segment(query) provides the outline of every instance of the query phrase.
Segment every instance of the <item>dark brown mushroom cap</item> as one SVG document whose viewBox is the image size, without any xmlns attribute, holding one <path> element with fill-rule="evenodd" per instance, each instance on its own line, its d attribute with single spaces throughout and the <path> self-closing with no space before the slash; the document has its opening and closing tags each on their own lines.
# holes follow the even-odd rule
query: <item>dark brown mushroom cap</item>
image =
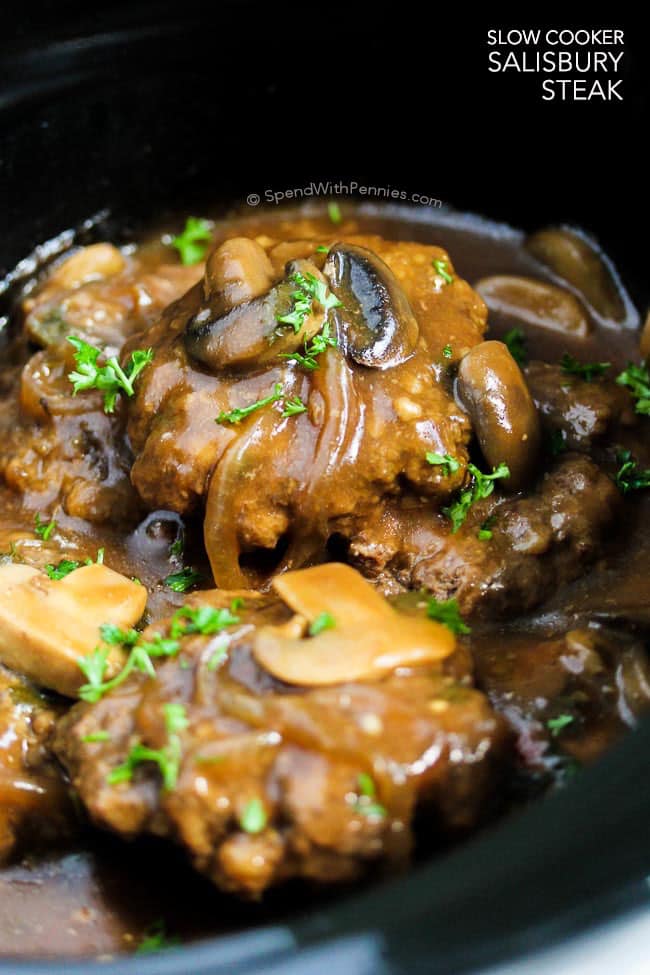
<svg viewBox="0 0 650 975">
<path fill-rule="evenodd" d="M 395 275 L 377 255 L 360 246 L 347 243 L 336 243 L 330 250 L 323 272 L 334 292 L 343 304 L 333 312 L 339 346 L 343 353 L 362 366 L 385 369 L 396 366 L 412 355 L 419 336 L 419 326 L 406 296 Z"/>
</svg>

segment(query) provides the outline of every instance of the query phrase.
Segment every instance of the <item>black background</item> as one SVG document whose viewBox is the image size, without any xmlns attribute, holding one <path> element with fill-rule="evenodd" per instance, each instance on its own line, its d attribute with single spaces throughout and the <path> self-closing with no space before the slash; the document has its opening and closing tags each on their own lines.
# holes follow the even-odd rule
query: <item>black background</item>
<svg viewBox="0 0 650 975">
<path fill-rule="evenodd" d="M 646 214 L 647 187 L 641 172 L 647 99 L 643 29 L 626 15 L 603 22 L 549 15 L 548 5 L 540 6 L 540 16 L 523 19 L 476 18 L 473 7 L 394 3 L 390 8 L 346 2 L 272 5 L 216 1 L 182 10 L 180 3 L 42 4 L 9 13 L 4 25 L 4 70 L 12 111 L 6 112 L 0 175 L 10 189 L 4 209 L 15 240 L 4 261 L 19 257 L 38 232 L 58 230 L 106 205 L 149 215 L 170 204 L 180 207 L 207 199 L 242 199 L 249 193 L 304 184 L 312 179 L 352 180 L 427 194 L 451 205 L 528 227 L 559 221 L 578 223 L 594 232 L 635 277 L 646 274 L 639 227 Z M 625 30 L 624 103 L 541 101 L 541 76 L 488 73 L 487 28 L 526 26 L 618 27 Z M 65 89 L 74 89 L 74 114 L 66 111 Z M 116 45 L 114 31 L 129 30 Z M 173 26 L 185 18 L 180 38 Z M 32 229 L 21 234 L 21 220 Z"/>
</svg>

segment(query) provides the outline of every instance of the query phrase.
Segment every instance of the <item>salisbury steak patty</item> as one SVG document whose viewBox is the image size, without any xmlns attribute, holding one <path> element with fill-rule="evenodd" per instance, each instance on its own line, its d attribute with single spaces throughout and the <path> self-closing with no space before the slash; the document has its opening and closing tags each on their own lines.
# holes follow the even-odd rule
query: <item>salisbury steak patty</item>
<svg viewBox="0 0 650 975">
<path fill-rule="evenodd" d="M 263 626 L 295 626 L 297 618 L 276 598 L 247 593 L 245 607 L 236 609 L 238 620 L 218 635 L 183 635 L 179 652 L 158 667 L 155 679 L 138 674 L 94 704 L 78 704 L 59 725 L 55 747 L 93 821 L 128 838 L 147 832 L 171 838 L 185 847 L 194 865 L 224 889 L 255 897 L 267 887 L 292 876 L 327 882 L 352 879 L 378 860 L 404 861 L 412 847 L 411 823 L 417 806 L 427 812 L 428 830 L 436 833 L 471 826 L 485 813 L 500 777 L 496 773 L 511 748 L 505 725 L 482 693 L 473 688 L 467 655 L 458 649 L 441 664 L 394 671 L 382 679 L 308 688 L 290 686 L 270 676 L 254 659 L 255 634 Z M 165 762 L 145 759 L 123 775 L 136 744 L 177 759 L 177 775 L 169 779 Z M 190 607 L 229 607 L 230 595 L 213 591 L 189 599 Z M 174 619 L 145 632 L 144 640 L 154 632 L 174 633 Z M 169 720 L 172 712 L 183 715 L 172 735 Z"/>
<path fill-rule="evenodd" d="M 562 459 L 542 478 L 536 490 L 527 496 L 493 496 L 474 505 L 463 527 L 453 535 L 447 518 L 419 505 L 393 504 L 378 510 L 351 542 L 350 555 L 353 562 L 388 594 L 404 588 L 424 588 L 440 599 L 457 598 L 464 613 L 497 616 L 532 609 L 563 583 L 576 577 L 599 553 L 604 529 L 620 506 L 620 495 L 611 479 L 587 457 L 571 453 Z"/>
</svg>

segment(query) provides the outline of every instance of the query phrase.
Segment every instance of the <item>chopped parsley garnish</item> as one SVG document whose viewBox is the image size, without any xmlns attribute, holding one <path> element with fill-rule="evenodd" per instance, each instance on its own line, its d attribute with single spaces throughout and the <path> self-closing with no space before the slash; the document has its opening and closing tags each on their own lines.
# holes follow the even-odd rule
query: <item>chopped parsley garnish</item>
<svg viewBox="0 0 650 975">
<path fill-rule="evenodd" d="M 208 671 L 213 672 L 217 670 L 227 657 L 229 641 L 226 636 L 213 650 L 207 663 L 207 667 Z"/>
<path fill-rule="evenodd" d="M 106 731 L 99 731 L 85 735 L 80 739 L 84 743 L 96 743 L 107 742 L 111 740 L 110 732 Z"/>
<path fill-rule="evenodd" d="M 362 771 L 357 778 L 357 786 L 360 794 L 369 797 L 374 798 L 376 794 L 376 790 L 374 781 L 368 773 Z"/>
<path fill-rule="evenodd" d="M 566 352 L 560 361 L 561 368 L 564 373 L 572 375 L 576 375 L 588 382 L 592 381 L 595 377 L 603 375 L 611 366 L 610 362 L 592 363 L 584 364 Z"/>
<path fill-rule="evenodd" d="M 201 261 L 205 256 L 211 237 L 211 225 L 207 220 L 188 216 L 183 233 L 172 238 L 171 246 L 177 250 L 184 265 L 193 265 Z"/>
<path fill-rule="evenodd" d="M 147 930 L 143 936 L 142 940 L 135 952 L 136 955 L 143 955 L 153 953 L 177 946 L 182 943 L 180 937 L 176 936 L 168 936 L 166 932 L 166 926 L 164 920 L 160 919 L 152 924 Z"/>
<path fill-rule="evenodd" d="M 247 802 L 243 810 L 239 821 L 242 829 L 249 834 L 257 834 L 263 831 L 267 824 L 268 820 L 267 814 L 263 802 L 258 798 L 253 798 Z"/>
<path fill-rule="evenodd" d="M 227 422 L 231 424 L 237 424 L 253 413 L 282 399 L 283 397 L 283 389 L 281 383 L 276 383 L 272 393 L 268 396 L 249 405 L 249 406 L 241 408 L 236 408 L 228 412 L 222 411 L 215 421 L 219 424 Z"/>
<path fill-rule="evenodd" d="M 639 469 L 638 463 L 632 454 L 630 450 L 622 450 L 617 455 L 617 459 L 620 465 L 621 465 L 615 476 L 615 483 L 624 494 L 632 490 L 640 490 L 650 488 L 650 468 L 643 469 Z"/>
<path fill-rule="evenodd" d="M 329 219 L 335 226 L 341 223 L 343 218 L 340 206 L 336 201 L 330 201 L 327 206 L 327 211 Z"/>
<path fill-rule="evenodd" d="M 173 639 L 178 639 L 183 636 L 192 634 L 207 635 L 212 635 L 220 632 L 227 627 L 239 623 L 241 619 L 227 608 L 217 608 L 206 606 L 194 608 L 187 606 L 182 606 L 173 615 L 170 628 L 170 634 Z"/>
<path fill-rule="evenodd" d="M 281 315 L 276 315 L 276 319 L 280 324 L 289 325 L 293 328 L 295 334 L 299 333 L 303 325 L 305 320 L 312 313 L 312 299 L 310 295 L 301 288 L 298 288 L 291 293 L 292 305 L 291 310 Z M 298 275 L 294 275 L 293 280 L 295 281 Z"/>
<path fill-rule="evenodd" d="M 184 593 L 197 586 L 204 577 L 202 573 L 190 567 L 185 567 L 180 571 L 169 575 L 163 581 L 165 586 L 175 592 Z"/>
<path fill-rule="evenodd" d="M 140 636 L 135 630 L 122 631 L 117 627 L 107 624 L 101 628 L 101 635 L 106 645 L 98 647 L 90 654 L 77 660 L 78 664 L 88 682 L 80 687 L 79 696 L 82 700 L 93 703 L 101 699 L 104 695 L 123 683 L 133 671 L 138 671 L 155 679 L 156 674 L 152 658 L 175 656 L 181 648 L 177 639 L 165 638 L 156 633 L 150 641 L 136 642 Z M 130 648 L 130 652 L 122 669 L 112 679 L 104 680 L 110 652 L 110 645 L 121 644 Z"/>
<path fill-rule="evenodd" d="M 451 285 L 454 279 L 452 274 L 448 271 L 449 263 L 446 259 L 433 259 L 432 264 L 437 274 L 443 279 L 446 284 Z"/>
<path fill-rule="evenodd" d="M 498 465 L 491 474 L 483 474 L 474 464 L 470 463 L 467 468 L 472 477 L 470 485 L 462 490 L 457 500 L 450 505 L 442 509 L 443 513 L 452 521 L 452 533 L 456 533 L 463 524 L 472 505 L 476 502 L 488 497 L 493 493 L 495 481 L 510 476 L 509 467 L 504 463 Z"/>
<path fill-rule="evenodd" d="M 231 613 L 236 613 L 240 609 L 245 607 L 245 601 L 244 597 L 240 596 L 236 596 L 231 600 L 230 609 Z"/>
<path fill-rule="evenodd" d="M 151 363 L 154 354 L 151 348 L 144 350 L 134 350 L 124 370 L 115 356 L 111 356 L 104 365 L 99 365 L 98 360 L 103 351 L 74 336 L 68 336 L 67 340 L 76 350 L 74 357 L 78 369 L 68 374 L 68 379 L 73 385 L 73 396 L 79 392 L 94 389 L 104 392 L 104 412 L 113 414 L 118 396 L 122 391 L 129 397 L 134 395 L 133 383 L 146 366 Z"/>
<path fill-rule="evenodd" d="M 554 429 L 548 441 L 548 448 L 552 456 L 556 457 L 567 450 L 567 446 L 566 437 L 564 431 L 560 429 Z"/>
<path fill-rule="evenodd" d="M 81 700 L 95 702 L 126 680 L 132 672 L 138 671 L 152 678 L 157 677 L 152 658 L 171 657 L 178 655 L 181 647 L 180 638 L 190 634 L 213 635 L 241 620 L 228 609 L 203 606 L 196 608 L 182 606 L 174 613 L 171 621 L 169 638 L 156 633 L 146 641 L 136 629 L 124 630 L 112 624 L 106 624 L 99 628 L 104 645 L 98 647 L 90 654 L 77 661 L 88 682 L 78 690 Z M 111 645 L 120 645 L 129 648 L 129 654 L 123 668 L 111 679 L 105 680 Z"/>
<path fill-rule="evenodd" d="M 637 413 L 644 415 L 650 415 L 650 371 L 646 365 L 641 365 L 637 366 L 629 362 L 626 368 L 616 379 L 616 383 L 629 389 L 636 401 L 635 409 Z"/>
<path fill-rule="evenodd" d="M 137 742 L 131 748 L 124 763 L 114 768 L 107 778 L 108 785 L 112 785 L 130 781 L 136 768 L 143 763 L 153 763 L 158 766 L 165 791 L 172 791 L 177 783 L 182 751 L 182 746 L 179 733 L 189 725 L 184 706 L 178 703 L 166 703 L 163 707 L 165 726 L 167 733 L 167 743 L 162 749 L 153 749 Z"/>
<path fill-rule="evenodd" d="M 45 565 L 44 569 L 50 579 L 57 581 L 59 581 L 74 571 L 81 567 L 83 563 L 73 560 L 62 559 L 56 566 L 52 564 Z"/>
<path fill-rule="evenodd" d="M 197 754 L 194 759 L 195 764 L 220 764 L 226 759 L 226 755 L 203 755 Z"/>
<path fill-rule="evenodd" d="M 47 542 L 56 528 L 56 522 L 53 518 L 50 522 L 45 522 L 41 520 L 40 514 L 35 514 L 35 521 L 34 530 L 35 534 L 43 540 Z"/>
<path fill-rule="evenodd" d="M 174 557 L 178 558 L 182 557 L 184 550 L 184 540 L 182 536 L 179 536 L 170 546 L 169 553 L 170 557 Z"/>
<path fill-rule="evenodd" d="M 113 645 L 126 646 L 130 647 L 136 644 L 141 636 L 140 632 L 133 628 L 125 630 L 114 624 L 103 624 L 100 628 L 101 637 L 104 642 Z"/>
<path fill-rule="evenodd" d="M 302 401 L 300 397 L 296 395 L 296 396 L 286 399 L 284 403 L 284 408 L 281 415 L 283 418 L 287 418 L 296 415 L 307 412 L 307 405 Z"/>
<path fill-rule="evenodd" d="M 445 346 L 442 353 L 445 358 L 451 358 L 453 353 L 451 345 L 449 343 L 445 345 Z"/>
<path fill-rule="evenodd" d="M 427 452 L 425 456 L 427 461 L 431 465 L 442 466 L 444 475 L 449 476 L 460 469 L 460 462 L 455 458 L 448 454 L 443 455 L 436 452 Z"/>
<path fill-rule="evenodd" d="M 506 333 L 503 337 L 503 341 L 507 347 L 513 359 L 520 365 L 525 364 L 528 358 L 527 351 L 527 339 L 525 334 L 520 328 L 513 328 Z"/>
<path fill-rule="evenodd" d="M 325 254 L 329 253 L 329 247 L 325 245 L 319 245 L 316 249 L 315 253 L 321 253 Z"/>
<path fill-rule="evenodd" d="M 466 635 L 470 633 L 471 629 L 463 620 L 459 609 L 457 600 L 453 598 L 442 601 L 440 601 L 432 597 L 428 600 L 427 609 L 427 615 L 429 619 L 439 622 L 444 625 L 453 633 L 457 635 Z"/>
<path fill-rule="evenodd" d="M 482 523 L 476 537 L 481 541 L 488 541 L 492 539 L 493 535 L 492 528 L 496 520 L 496 515 L 491 515 Z"/>
<path fill-rule="evenodd" d="M 312 371 L 319 368 L 319 364 L 317 360 L 317 356 L 325 352 L 328 347 L 335 347 L 338 345 L 336 338 L 332 337 L 330 333 L 329 323 L 325 322 L 320 333 L 314 336 L 312 340 L 305 339 L 304 348 L 304 354 L 296 352 L 290 353 L 281 353 L 278 358 L 283 358 L 289 361 L 293 361 L 304 368 Z"/>
<path fill-rule="evenodd" d="M 357 813 L 368 817 L 383 818 L 386 814 L 386 808 L 376 801 L 376 787 L 373 779 L 368 773 L 362 772 L 357 776 L 357 783 L 358 795 L 354 803 L 354 808 Z"/>
<path fill-rule="evenodd" d="M 84 566 L 95 564 L 103 564 L 104 558 L 104 549 L 100 548 L 97 553 L 97 557 L 95 563 L 89 558 L 81 562 L 74 560 L 63 559 L 56 566 L 50 563 L 44 566 L 44 569 L 50 579 L 59 581 L 74 571 Z"/>
<path fill-rule="evenodd" d="M 290 277 L 297 287 L 291 294 L 292 302 L 292 308 L 290 312 L 276 316 L 278 323 L 292 326 L 296 334 L 301 330 L 306 318 L 313 312 L 313 300 L 317 301 L 327 315 L 330 309 L 341 306 L 341 302 L 328 288 L 327 284 L 311 273 L 304 275 L 300 272 L 296 272 Z"/>
<path fill-rule="evenodd" d="M 329 629 L 335 628 L 336 622 L 333 616 L 328 611 L 324 611 L 317 615 L 310 625 L 308 631 L 309 635 L 313 637 Z"/>
<path fill-rule="evenodd" d="M 553 718 L 549 719 L 546 724 L 548 729 L 553 737 L 557 737 L 563 729 L 574 722 L 574 716 L 567 714 L 563 714 Z"/>
</svg>

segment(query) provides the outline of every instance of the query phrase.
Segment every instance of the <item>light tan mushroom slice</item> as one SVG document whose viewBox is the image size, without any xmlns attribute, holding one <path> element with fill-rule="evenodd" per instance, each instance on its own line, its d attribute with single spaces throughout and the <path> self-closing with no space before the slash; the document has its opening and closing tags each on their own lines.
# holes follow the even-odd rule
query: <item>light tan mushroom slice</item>
<svg viewBox="0 0 650 975">
<path fill-rule="evenodd" d="M 204 282 L 204 292 L 206 299 L 221 297 L 225 311 L 260 296 L 271 288 L 274 280 L 274 270 L 266 251 L 254 240 L 243 237 L 235 237 L 225 241 L 213 251 L 207 261 Z"/>
<path fill-rule="evenodd" d="M 78 659 L 91 652 L 100 642 L 100 628 L 102 624 L 111 623 L 124 628 L 132 627 L 141 618 L 146 605 L 147 593 L 145 588 L 103 565 L 83 566 L 61 580 L 52 580 L 38 570 L 22 565 L 8 564 L 0 567 L 0 661 L 38 684 L 68 696 L 74 696 L 85 679 L 78 665 Z M 111 676 L 123 662 L 122 652 L 114 648 L 108 661 L 107 677 Z"/>
<path fill-rule="evenodd" d="M 474 285 L 491 312 L 503 315 L 513 319 L 520 323 L 554 331 L 579 338 L 586 338 L 591 332 L 590 321 L 583 307 L 574 295 L 558 286 L 524 277 L 507 275 L 497 275 L 481 279 Z"/>
<path fill-rule="evenodd" d="M 273 581 L 273 587 L 287 606 L 304 617 L 311 623 L 324 611 L 331 612 L 335 618 L 338 627 L 352 625 L 366 619 L 376 621 L 381 618 L 392 619 L 396 614 L 388 602 L 353 568 L 342 563 L 333 562 L 279 575 Z"/>
<path fill-rule="evenodd" d="M 324 686 L 360 680 L 376 680 L 397 668 L 438 662 L 451 654 L 455 647 L 455 639 L 450 630 L 438 623 L 401 614 L 394 609 L 354 570 L 347 566 L 333 563 L 283 575 L 274 580 L 274 586 L 283 599 L 299 615 L 281 627 L 261 627 L 254 637 L 254 656 L 268 672 L 285 682 L 301 686 Z M 296 636 L 296 622 L 312 622 L 324 613 L 329 613 L 334 625 L 312 637 Z"/>
<path fill-rule="evenodd" d="M 88 282 L 102 280 L 118 273 L 125 268 L 125 259 L 119 250 L 111 244 L 105 243 L 98 243 L 83 248 L 68 258 L 55 269 L 48 282 L 48 286 L 53 284 L 66 289 L 75 289 Z"/>
</svg>

